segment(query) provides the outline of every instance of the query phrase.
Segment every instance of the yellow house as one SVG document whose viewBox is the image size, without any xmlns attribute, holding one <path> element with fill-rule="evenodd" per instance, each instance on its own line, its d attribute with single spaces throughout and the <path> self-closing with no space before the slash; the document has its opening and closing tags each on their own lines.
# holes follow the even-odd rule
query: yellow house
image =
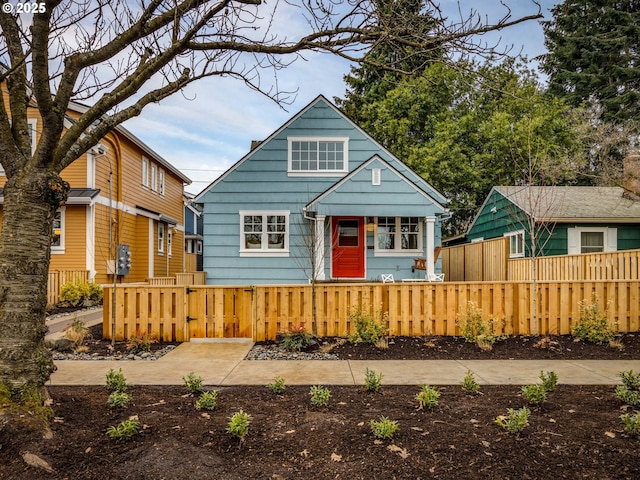
<svg viewBox="0 0 640 480">
<path fill-rule="evenodd" d="M 50 271 L 67 270 L 86 270 L 88 277 L 98 283 L 127 282 L 141 282 L 151 277 L 170 276 L 184 271 L 184 219 L 183 186 L 191 183 L 187 177 L 122 126 L 118 126 L 97 145 L 65 169 L 60 176 L 69 183 L 71 188 L 68 200 L 58 211 L 54 226 Z M 117 253 L 123 254 L 123 249 L 130 252 L 131 266 L 125 274 L 113 276 Z M 29 108 L 32 144 L 35 149 L 41 123 L 37 108 Z M 68 113 L 69 121 L 81 114 L 86 107 L 74 103 Z M 0 164 L 0 195 L 6 179 Z M 4 199 L 0 196 L 0 208 Z M 121 269 L 114 273 L 124 273 Z"/>
</svg>

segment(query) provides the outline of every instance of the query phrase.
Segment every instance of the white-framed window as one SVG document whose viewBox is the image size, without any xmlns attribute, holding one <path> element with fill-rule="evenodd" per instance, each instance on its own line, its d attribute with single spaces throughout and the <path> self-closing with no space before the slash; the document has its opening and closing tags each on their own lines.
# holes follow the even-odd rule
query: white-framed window
<svg viewBox="0 0 640 480">
<path fill-rule="evenodd" d="M 196 244 L 196 253 L 201 255 L 203 251 L 203 244 L 202 240 L 198 240 Z"/>
<path fill-rule="evenodd" d="M 510 258 L 519 258 L 525 256 L 524 241 L 525 237 L 523 229 L 518 231 L 509 232 L 504 234 L 505 237 L 509 237 L 510 253 Z"/>
<path fill-rule="evenodd" d="M 240 211 L 240 250 L 241 256 L 288 256 L 289 248 L 289 211 Z"/>
<path fill-rule="evenodd" d="M 288 137 L 288 173 L 291 175 L 328 175 L 326 174 L 342 175 L 348 171 L 348 137 Z"/>
<path fill-rule="evenodd" d="M 60 207 L 57 211 L 55 215 L 52 230 L 52 235 L 51 250 L 52 254 L 56 253 L 57 254 L 64 253 L 65 247 L 65 207 Z"/>
<path fill-rule="evenodd" d="M 617 228 L 603 227 L 576 227 L 567 229 L 568 254 L 592 253 L 617 251 Z"/>
<path fill-rule="evenodd" d="M 421 217 L 377 217 L 376 222 L 377 227 L 375 249 L 376 253 L 395 254 L 419 253 L 422 249 L 422 224 Z"/>
<path fill-rule="evenodd" d="M 149 186 L 149 161 L 146 157 L 142 157 L 141 168 L 141 180 L 142 186 L 148 188 Z"/>
<path fill-rule="evenodd" d="M 158 193 L 162 196 L 166 195 L 165 194 L 165 172 L 163 169 L 159 169 L 158 178 L 158 184 L 159 182 L 158 189 Z"/>
<path fill-rule="evenodd" d="M 168 257 L 171 257 L 172 255 L 172 245 L 173 233 L 171 228 L 168 229 L 167 238 L 167 253 Z"/>
<path fill-rule="evenodd" d="M 153 192 L 157 192 L 158 185 L 157 182 L 158 181 L 157 176 L 157 168 L 155 164 L 151 164 L 151 189 Z"/>
<path fill-rule="evenodd" d="M 165 225 L 159 222 L 158 227 L 157 248 L 158 254 L 164 254 L 164 249 L 165 229 Z"/>
</svg>

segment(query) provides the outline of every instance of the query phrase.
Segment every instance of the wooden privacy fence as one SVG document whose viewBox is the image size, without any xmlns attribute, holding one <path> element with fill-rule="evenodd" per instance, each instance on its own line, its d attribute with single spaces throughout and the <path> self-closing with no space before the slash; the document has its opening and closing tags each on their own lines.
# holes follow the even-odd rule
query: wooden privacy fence
<svg viewBox="0 0 640 480">
<path fill-rule="evenodd" d="M 59 298 L 61 287 L 67 283 L 79 283 L 88 282 L 89 274 L 88 270 L 63 270 L 59 271 L 50 271 L 48 274 L 47 303 L 50 305 L 55 305 L 59 302 Z"/>
<path fill-rule="evenodd" d="M 176 273 L 174 277 L 157 277 L 149 278 L 148 281 L 149 285 L 159 285 L 163 286 L 178 285 L 202 285 L 206 284 L 206 272 L 188 272 L 186 273 Z"/>
<path fill-rule="evenodd" d="M 248 337 L 258 341 L 275 339 L 277 333 L 303 322 L 310 331 L 312 318 L 311 285 L 261 286 L 193 286 L 189 287 L 124 285 L 116 288 L 115 306 L 111 304 L 111 286 L 105 288 L 103 336 L 111 338 L 112 307 L 116 309 L 116 339 L 122 340 L 141 330 L 166 341 L 187 341 L 192 338 Z M 383 284 L 379 283 L 345 284 L 324 284 L 316 286 L 318 330 L 319 336 L 340 336 L 355 330 L 349 319 L 349 312 L 354 308 L 370 314 L 386 313 L 390 335 L 416 336 L 429 335 L 459 335 L 456 320 L 458 315 L 465 312 L 469 301 L 475 302 L 480 308 L 485 319 L 504 320 L 499 333 L 516 334 L 533 334 L 532 297 L 533 285 L 525 282 L 446 282 L 440 283 Z M 568 334 L 580 313 L 579 302 L 597 295 L 602 306 L 608 304 L 608 319 L 621 332 L 638 331 L 640 327 L 640 281 L 599 281 L 595 282 L 541 282 L 538 286 L 537 332 L 541 334 Z"/>
<path fill-rule="evenodd" d="M 442 248 L 442 270 L 447 281 L 532 281 L 532 258 L 509 258 L 509 240 L 507 237 L 450 247 Z M 540 257 L 536 258 L 537 274 L 537 281 L 586 281 L 609 280 L 640 280 L 640 249 L 613 252 Z"/>
</svg>

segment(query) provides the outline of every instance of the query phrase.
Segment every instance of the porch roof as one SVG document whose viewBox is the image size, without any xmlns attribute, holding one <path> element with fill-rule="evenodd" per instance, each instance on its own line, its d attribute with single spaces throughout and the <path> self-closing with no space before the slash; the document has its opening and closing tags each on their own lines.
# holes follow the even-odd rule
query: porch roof
<svg viewBox="0 0 640 480">
<path fill-rule="evenodd" d="M 92 203 L 94 198 L 100 193 L 100 189 L 82 188 L 70 188 L 67 199 L 65 202 L 66 205 L 87 205 Z M 3 204 L 4 198 L 3 192 L 3 188 L 0 188 L 0 205 Z"/>
<path fill-rule="evenodd" d="M 353 171 L 319 195 L 305 206 L 305 211 L 314 212 L 319 215 L 362 216 L 433 216 L 445 214 L 447 210 L 427 192 L 384 160 L 376 155 Z"/>
</svg>

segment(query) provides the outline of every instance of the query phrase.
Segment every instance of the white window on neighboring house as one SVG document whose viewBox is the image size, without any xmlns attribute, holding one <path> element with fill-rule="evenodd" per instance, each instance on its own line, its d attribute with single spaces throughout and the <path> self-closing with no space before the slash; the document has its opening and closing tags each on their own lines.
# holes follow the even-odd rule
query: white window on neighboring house
<svg viewBox="0 0 640 480">
<path fill-rule="evenodd" d="M 525 239 L 524 230 L 518 230 L 520 231 L 509 232 L 504 234 L 505 237 L 509 237 L 509 247 L 510 249 L 509 254 L 510 258 L 519 258 L 525 256 L 524 239 Z"/>
<path fill-rule="evenodd" d="M 288 137 L 288 173 L 291 175 L 318 175 L 335 174 L 342 175 L 348 171 L 348 138 L 342 137 Z"/>
<path fill-rule="evenodd" d="M 52 234 L 51 253 L 64 253 L 65 245 L 65 207 L 61 207 L 56 213 L 54 219 L 52 230 L 53 230 Z"/>
<path fill-rule="evenodd" d="M 386 254 L 398 253 L 402 254 L 413 253 L 418 253 L 422 247 L 422 223 L 420 217 L 377 217 L 376 221 L 377 229 L 377 239 L 375 247 L 376 252 Z"/>
<path fill-rule="evenodd" d="M 173 235 L 172 230 L 171 228 L 168 229 L 167 238 L 167 253 L 168 257 L 171 257 L 172 255 L 172 239 Z"/>
<path fill-rule="evenodd" d="M 155 164 L 151 164 L 151 189 L 153 192 L 157 192 L 157 168 Z"/>
<path fill-rule="evenodd" d="M 161 196 L 165 196 L 165 172 L 163 169 L 159 169 L 159 186 L 158 191 Z"/>
<path fill-rule="evenodd" d="M 567 229 L 567 238 L 568 246 L 567 250 L 569 254 L 590 253 L 608 252 L 617 250 L 617 229 L 608 227 L 576 227 Z"/>
<path fill-rule="evenodd" d="M 289 251 L 289 211 L 240 211 L 240 226 L 241 230 L 240 245 L 240 250 L 241 256 L 287 256 Z"/>
<path fill-rule="evenodd" d="M 196 246 L 196 253 L 201 255 L 203 250 L 203 242 L 200 240 L 198 240 Z"/>
<path fill-rule="evenodd" d="M 165 225 L 159 222 L 158 227 L 157 248 L 158 254 L 164 254 L 164 249 L 165 229 Z"/>
<path fill-rule="evenodd" d="M 149 186 L 149 161 L 146 157 L 142 157 L 141 170 L 141 182 L 143 186 L 148 188 Z"/>
</svg>

